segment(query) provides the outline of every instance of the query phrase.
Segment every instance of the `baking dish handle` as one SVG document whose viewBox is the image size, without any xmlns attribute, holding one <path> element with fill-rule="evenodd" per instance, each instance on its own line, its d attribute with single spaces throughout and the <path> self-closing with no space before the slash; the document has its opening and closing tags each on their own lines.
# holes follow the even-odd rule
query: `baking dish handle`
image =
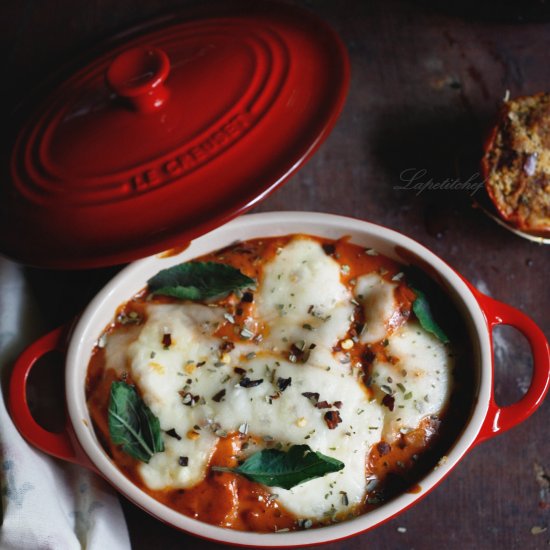
<svg viewBox="0 0 550 550">
<path fill-rule="evenodd" d="M 533 370 L 532 379 L 528 391 L 519 401 L 509 406 L 499 407 L 492 396 L 485 421 L 475 442 L 476 444 L 507 430 L 519 424 L 528 418 L 542 403 L 550 385 L 550 351 L 548 343 L 541 329 L 526 315 L 520 311 L 504 303 L 500 302 L 473 289 L 476 297 L 486 317 L 490 333 L 491 344 L 493 340 L 492 331 L 495 326 L 503 324 L 514 327 L 524 335 L 529 343 L 533 359 Z M 492 363 L 494 373 L 494 352 L 493 350 Z"/>
<path fill-rule="evenodd" d="M 57 433 L 51 432 L 45 429 L 36 422 L 31 413 L 27 399 L 27 383 L 30 372 L 40 358 L 52 351 L 59 351 L 64 352 L 66 348 L 67 336 L 70 329 L 70 324 L 55 329 L 37 340 L 26 348 L 18 358 L 15 363 L 11 376 L 9 391 L 9 409 L 13 422 L 25 439 L 34 446 L 48 454 L 67 461 L 90 467 L 87 459 L 81 457 L 71 439 L 71 429 L 69 420 L 67 420 L 64 431 Z"/>
</svg>

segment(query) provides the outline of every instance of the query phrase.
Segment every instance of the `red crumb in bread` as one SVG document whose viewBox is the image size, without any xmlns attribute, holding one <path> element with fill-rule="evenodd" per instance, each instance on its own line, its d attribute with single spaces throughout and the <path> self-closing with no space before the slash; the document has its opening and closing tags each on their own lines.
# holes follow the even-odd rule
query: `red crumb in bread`
<svg viewBox="0 0 550 550">
<path fill-rule="evenodd" d="M 550 234 L 550 93 L 540 93 L 535 95 L 522 97 L 507 101 L 503 105 L 498 121 L 488 141 L 482 162 L 487 192 L 503 218 L 518 228 L 528 232 L 539 234 Z"/>
</svg>

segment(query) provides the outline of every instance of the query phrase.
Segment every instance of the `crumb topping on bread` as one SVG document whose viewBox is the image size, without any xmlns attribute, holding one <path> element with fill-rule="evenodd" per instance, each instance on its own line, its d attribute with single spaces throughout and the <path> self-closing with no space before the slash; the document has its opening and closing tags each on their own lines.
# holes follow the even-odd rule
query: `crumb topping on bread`
<svg viewBox="0 0 550 550">
<path fill-rule="evenodd" d="M 483 160 L 487 191 L 501 215 L 508 221 L 523 230 L 535 232 L 550 232 L 550 93 L 541 93 L 536 95 L 517 98 L 504 103 L 499 120 L 490 138 Z"/>
</svg>

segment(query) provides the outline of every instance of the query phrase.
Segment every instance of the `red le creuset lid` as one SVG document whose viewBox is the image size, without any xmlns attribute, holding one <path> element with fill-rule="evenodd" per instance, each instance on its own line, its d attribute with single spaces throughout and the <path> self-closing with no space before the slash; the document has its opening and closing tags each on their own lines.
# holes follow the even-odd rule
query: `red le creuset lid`
<svg viewBox="0 0 550 550">
<path fill-rule="evenodd" d="M 15 143 L 5 163 L 4 176 L 0 184 L 0 252 L 23 263 L 44 267 L 89 268 L 125 262 L 183 244 L 246 211 L 295 172 L 327 136 L 342 109 L 349 82 L 348 54 L 335 33 L 314 15 L 284 4 L 244 1 L 200 7 L 168 17 L 117 38 L 102 46 L 89 63 L 36 98 L 19 109 Z"/>
</svg>

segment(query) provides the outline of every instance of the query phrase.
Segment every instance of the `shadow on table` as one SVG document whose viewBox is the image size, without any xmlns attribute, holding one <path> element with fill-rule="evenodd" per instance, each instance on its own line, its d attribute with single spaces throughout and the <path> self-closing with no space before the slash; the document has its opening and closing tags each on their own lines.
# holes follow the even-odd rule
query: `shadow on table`
<svg viewBox="0 0 550 550">
<path fill-rule="evenodd" d="M 459 211 L 461 216 L 472 217 L 472 196 L 484 192 L 479 163 L 482 153 L 483 126 L 488 126 L 488 121 L 472 123 L 472 116 L 430 111 L 381 112 L 369 144 L 380 168 L 386 173 L 386 181 L 390 182 L 391 189 L 380 190 L 397 208 L 405 202 L 410 204 L 414 210 L 421 210 L 426 231 L 432 236 L 440 238 L 445 233 L 451 214 Z"/>
</svg>

